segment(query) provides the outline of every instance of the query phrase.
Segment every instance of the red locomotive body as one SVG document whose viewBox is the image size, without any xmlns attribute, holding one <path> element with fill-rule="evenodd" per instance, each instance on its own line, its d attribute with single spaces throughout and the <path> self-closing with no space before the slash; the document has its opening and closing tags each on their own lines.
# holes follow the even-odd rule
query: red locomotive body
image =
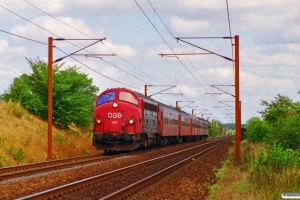
<svg viewBox="0 0 300 200">
<path fill-rule="evenodd" d="M 124 88 L 112 88 L 101 93 L 95 101 L 94 118 L 94 127 L 93 144 L 98 149 L 107 151 L 114 150 L 133 150 L 145 147 L 159 146 L 168 143 L 176 143 L 184 141 L 204 139 L 208 136 L 208 128 L 207 121 L 156 101 L 143 95 L 143 94 Z"/>
</svg>

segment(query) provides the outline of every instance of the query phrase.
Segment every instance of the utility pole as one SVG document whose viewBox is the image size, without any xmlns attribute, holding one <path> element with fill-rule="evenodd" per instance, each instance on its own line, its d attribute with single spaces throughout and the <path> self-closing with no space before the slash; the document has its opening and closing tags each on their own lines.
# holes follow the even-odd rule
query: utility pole
<svg viewBox="0 0 300 200">
<path fill-rule="evenodd" d="M 240 160 L 240 150 L 241 132 L 241 104 L 239 95 L 240 91 L 239 86 L 239 37 L 237 34 L 235 37 L 235 140 L 236 140 L 235 144 L 236 156 L 236 161 Z"/>
<path fill-rule="evenodd" d="M 52 82 L 52 74 L 53 56 L 53 39 L 54 38 L 50 37 L 48 39 L 48 155 L 47 160 L 52 160 L 52 121 Z"/>
<path fill-rule="evenodd" d="M 53 160 L 52 153 L 52 128 L 53 118 L 52 114 L 53 108 L 53 98 L 52 100 L 53 94 L 53 72 L 52 68 L 53 64 L 62 60 L 65 58 L 73 55 L 74 56 L 78 55 L 83 56 L 81 55 L 87 56 L 91 56 L 95 57 L 99 55 L 100 54 L 75 54 L 78 52 L 99 42 L 103 40 L 105 40 L 105 38 L 101 39 L 65 39 L 61 38 L 55 39 L 54 40 L 58 41 L 71 40 L 97 40 L 97 41 L 89 45 L 74 52 L 56 60 L 53 62 L 53 38 L 49 36 L 48 41 L 48 155 L 47 160 Z M 101 56 L 106 56 L 106 55 L 110 56 L 114 56 L 117 54 L 101 54 Z"/>
<path fill-rule="evenodd" d="M 239 36 L 237 35 L 234 37 L 235 41 L 235 58 L 234 60 L 225 56 L 215 53 L 206 49 L 190 43 L 186 41 L 182 40 L 184 39 L 188 39 L 211 38 L 221 38 L 219 37 L 173 37 L 178 41 L 180 41 L 200 49 L 205 51 L 209 53 L 202 53 L 205 54 L 212 54 L 218 56 L 235 63 L 235 75 L 234 79 L 235 85 L 235 95 L 230 95 L 234 97 L 235 99 L 235 130 L 236 138 L 235 136 L 236 148 L 236 160 L 240 160 L 240 152 L 241 132 L 241 104 L 239 95 L 240 91 L 239 82 Z M 177 54 L 173 53 L 175 54 L 158 54 L 161 56 L 169 56 L 188 55 L 197 55 L 195 54 Z M 216 88 L 222 91 L 224 93 L 206 93 L 204 94 L 230 94 L 214 86 Z M 231 37 L 220 37 L 223 39 L 231 39 Z"/>
<path fill-rule="evenodd" d="M 147 85 L 145 85 L 144 88 L 144 94 L 147 98 Z"/>
</svg>

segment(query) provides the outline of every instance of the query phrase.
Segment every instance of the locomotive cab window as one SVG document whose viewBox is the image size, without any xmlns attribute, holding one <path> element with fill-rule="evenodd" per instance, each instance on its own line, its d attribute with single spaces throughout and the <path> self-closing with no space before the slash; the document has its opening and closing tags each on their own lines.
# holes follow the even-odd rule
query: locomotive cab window
<svg viewBox="0 0 300 200">
<path fill-rule="evenodd" d="M 115 92 L 109 92 L 104 94 L 98 99 L 97 104 L 97 106 L 107 102 L 110 101 L 111 101 L 115 100 L 116 94 Z"/>
<path fill-rule="evenodd" d="M 120 100 L 126 101 L 136 105 L 138 105 L 138 101 L 136 97 L 131 93 L 125 92 L 120 92 L 119 97 Z"/>
</svg>

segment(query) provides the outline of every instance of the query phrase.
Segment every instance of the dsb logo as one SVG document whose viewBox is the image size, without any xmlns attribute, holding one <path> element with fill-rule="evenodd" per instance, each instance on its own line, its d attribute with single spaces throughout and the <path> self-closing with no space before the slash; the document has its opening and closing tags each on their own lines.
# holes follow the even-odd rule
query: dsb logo
<svg viewBox="0 0 300 200">
<path fill-rule="evenodd" d="M 115 112 L 111 113 L 109 112 L 108 114 L 108 118 L 122 118 L 122 113 L 117 113 Z"/>
</svg>

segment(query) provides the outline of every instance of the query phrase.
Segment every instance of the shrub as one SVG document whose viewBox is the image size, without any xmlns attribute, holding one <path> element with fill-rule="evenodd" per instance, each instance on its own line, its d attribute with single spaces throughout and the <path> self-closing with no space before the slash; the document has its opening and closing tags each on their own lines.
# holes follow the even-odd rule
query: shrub
<svg viewBox="0 0 300 200">
<path fill-rule="evenodd" d="M 295 149 L 299 148 L 300 140 L 300 118 L 299 114 L 297 115 L 292 115 L 284 116 L 280 117 L 275 125 L 274 130 L 273 132 L 268 134 L 267 141 L 267 143 L 271 144 L 271 141 L 275 141 L 280 142 L 285 149 Z"/>
<path fill-rule="evenodd" d="M 267 154 L 266 155 L 260 150 L 258 154 L 258 159 L 251 164 L 253 164 L 252 171 L 256 171 L 254 172 L 260 171 L 263 167 L 270 168 L 278 172 L 279 171 L 283 168 L 286 167 L 293 166 L 297 166 L 300 162 L 300 157 L 299 153 L 290 149 L 286 149 L 279 143 L 274 142 L 272 146 L 267 150 Z"/>
<path fill-rule="evenodd" d="M 247 139 L 251 142 L 262 141 L 263 141 L 266 135 L 270 132 L 271 132 L 271 128 L 266 122 L 261 120 L 260 118 L 256 117 L 255 117 L 248 120 L 246 128 L 247 130 L 245 134 Z"/>
</svg>

